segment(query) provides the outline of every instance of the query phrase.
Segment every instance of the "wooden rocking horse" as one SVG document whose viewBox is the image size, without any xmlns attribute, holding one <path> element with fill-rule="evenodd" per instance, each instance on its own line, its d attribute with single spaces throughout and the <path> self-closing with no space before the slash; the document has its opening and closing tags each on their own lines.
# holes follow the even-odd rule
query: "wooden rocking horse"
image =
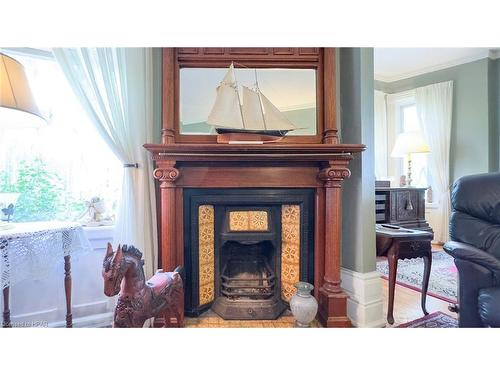
<svg viewBox="0 0 500 375">
<path fill-rule="evenodd" d="M 146 320 L 152 317 L 163 317 L 165 321 L 165 327 L 182 327 L 184 323 L 184 297 L 182 275 L 183 271 L 182 267 L 178 267 L 172 272 L 157 271 L 155 275 L 146 282 L 143 267 L 142 253 L 134 246 L 120 245 L 114 253 L 112 245 L 108 242 L 106 254 L 103 264 L 102 274 L 104 281 L 104 294 L 110 297 L 119 294 L 115 310 L 113 327 L 143 327 Z"/>
</svg>

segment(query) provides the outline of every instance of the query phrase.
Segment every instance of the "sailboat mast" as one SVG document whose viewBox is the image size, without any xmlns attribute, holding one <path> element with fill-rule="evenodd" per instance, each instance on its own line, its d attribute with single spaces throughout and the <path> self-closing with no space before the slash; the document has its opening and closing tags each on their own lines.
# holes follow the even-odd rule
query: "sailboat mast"
<svg viewBox="0 0 500 375">
<path fill-rule="evenodd" d="M 234 61 L 233 63 L 232 61 L 231 66 L 233 70 L 233 74 L 235 85 L 234 89 L 235 89 L 237 95 L 238 103 L 240 111 L 241 118 L 243 127 L 244 130 L 245 128 L 245 119 L 244 119 L 242 107 L 239 93 L 238 86 L 235 74 L 234 67 Z"/>
<path fill-rule="evenodd" d="M 255 67 L 254 71 L 255 77 L 255 83 L 259 100 L 261 112 L 262 119 L 263 121 L 264 129 L 267 130 L 267 126 L 264 114 L 263 105 L 261 97 L 260 90 L 258 85 L 257 72 Z"/>
</svg>

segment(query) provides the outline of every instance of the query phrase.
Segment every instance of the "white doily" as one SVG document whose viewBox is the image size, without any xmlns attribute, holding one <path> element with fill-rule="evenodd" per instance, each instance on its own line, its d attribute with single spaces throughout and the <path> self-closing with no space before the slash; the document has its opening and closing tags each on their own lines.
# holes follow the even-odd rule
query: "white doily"
<svg viewBox="0 0 500 375">
<path fill-rule="evenodd" d="M 48 276 L 67 254 L 73 259 L 77 256 L 92 251 L 91 246 L 80 224 L 68 222 L 36 222 L 34 223 L 15 223 L 13 228 L 0 231 L 0 262 L 1 288 L 12 286 L 21 281 L 28 279 L 40 280 Z M 64 275 L 64 269 L 60 273 Z"/>
</svg>

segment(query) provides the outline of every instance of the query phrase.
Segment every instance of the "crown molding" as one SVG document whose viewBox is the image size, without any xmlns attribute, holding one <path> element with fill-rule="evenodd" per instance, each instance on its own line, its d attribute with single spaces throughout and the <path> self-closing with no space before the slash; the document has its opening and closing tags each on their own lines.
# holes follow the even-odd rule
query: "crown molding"
<svg viewBox="0 0 500 375">
<path fill-rule="evenodd" d="M 381 82 L 386 83 L 390 83 L 424 74 L 433 72 L 468 63 L 476 61 L 487 58 L 494 59 L 500 58 L 500 49 L 491 49 L 477 54 L 459 59 L 453 60 L 445 63 L 427 67 L 409 72 L 397 75 L 389 76 L 384 75 L 374 74 L 374 79 Z"/>
</svg>

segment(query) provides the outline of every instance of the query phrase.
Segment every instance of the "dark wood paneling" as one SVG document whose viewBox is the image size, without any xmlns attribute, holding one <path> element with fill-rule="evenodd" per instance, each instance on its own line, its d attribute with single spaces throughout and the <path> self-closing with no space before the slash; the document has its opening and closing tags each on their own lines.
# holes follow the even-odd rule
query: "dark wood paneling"
<svg viewBox="0 0 500 375">
<path fill-rule="evenodd" d="M 224 53 L 224 48 L 204 48 L 203 51 L 204 54 L 209 55 L 223 55 Z"/>
<path fill-rule="evenodd" d="M 319 52 L 320 48 L 298 48 L 298 51 L 299 55 L 315 55 L 315 56 L 319 55 Z"/>
<path fill-rule="evenodd" d="M 231 48 L 227 48 L 227 53 L 230 55 L 239 55 L 243 56 L 254 55 L 270 55 L 271 50 L 273 49 L 267 48 L 244 48 L 235 47 Z"/>
<path fill-rule="evenodd" d="M 267 187 L 275 188 L 280 187 L 295 187 L 300 188 L 321 186 L 317 178 L 317 168 L 272 167 L 263 168 L 249 167 L 244 168 L 226 167 L 179 167 L 180 176 L 176 183 L 177 186 L 188 187 L 198 187 L 202 186 L 208 188 L 226 187 L 231 188 L 243 188 L 250 187 L 254 188 Z"/>
<path fill-rule="evenodd" d="M 295 53 L 295 49 L 293 48 L 273 48 L 273 54 L 276 55 L 292 55 Z"/>
<path fill-rule="evenodd" d="M 276 60 L 277 64 L 286 61 L 293 61 L 297 62 L 302 61 L 312 61 L 319 62 L 321 58 L 321 48 L 301 48 L 285 47 L 271 48 L 231 47 L 226 48 L 220 47 L 208 47 L 204 48 L 177 48 L 177 56 L 179 61 L 186 62 L 200 62 L 213 61 L 216 59 L 222 59 L 226 61 L 229 59 L 235 59 L 247 61 L 258 60 Z"/>
<path fill-rule="evenodd" d="M 200 52 L 200 48 L 178 48 L 178 53 L 180 56 L 187 55 L 198 55 Z"/>
</svg>

